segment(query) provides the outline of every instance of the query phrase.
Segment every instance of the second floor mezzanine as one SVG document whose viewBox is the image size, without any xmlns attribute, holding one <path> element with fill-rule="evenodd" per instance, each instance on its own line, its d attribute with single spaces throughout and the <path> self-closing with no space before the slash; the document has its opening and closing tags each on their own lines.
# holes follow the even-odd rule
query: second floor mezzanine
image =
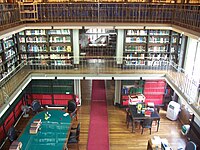
<svg viewBox="0 0 200 150">
<path fill-rule="evenodd" d="M 39 23 L 72 23 L 72 25 L 78 23 L 82 24 L 91 23 L 96 25 L 105 24 L 112 24 L 116 25 L 121 24 L 125 24 L 129 25 L 134 24 L 142 24 L 145 26 L 149 24 L 167 24 L 177 26 L 182 28 L 191 30 L 197 34 L 199 33 L 200 29 L 200 6 L 197 4 L 188 4 L 148 3 L 130 3 L 132 2 L 124 3 L 102 3 L 98 2 L 90 3 L 92 2 L 82 3 L 39 3 L 35 2 L 31 3 L 20 3 L 0 3 L 0 30 L 4 30 L 9 28 L 20 24 L 24 24 L 28 22 Z"/>
<path fill-rule="evenodd" d="M 185 71 L 178 66 L 172 62 L 166 62 L 165 66 L 136 66 L 128 69 L 120 68 L 116 63 L 116 59 L 113 58 L 105 59 L 102 62 L 100 58 L 93 62 L 87 63 L 89 62 L 85 60 L 81 60 L 79 66 L 76 68 L 71 68 L 71 69 L 66 66 L 58 65 L 54 66 L 38 65 L 31 65 L 31 62 L 23 62 L 19 65 L 9 74 L 1 81 L 1 88 L 0 92 L 1 98 L 1 110 L 4 110 L 5 106 L 9 106 L 13 103 L 15 98 L 19 95 L 30 82 L 33 79 L 48 79 L 52 80 L 57 79 L 65 79 L 84 80 L 91 79 L 126 80 L 138 80 L 142 77 L 143 79 L 152 80 L 161 79 L 166 81 L 173 89 L 178 95 L 184 105 L 185 105 L 199 118 L 200 114 L 199 99 L 199 94 L 198 90 L 199 86 L 195 78 L 189 76 Z M 160 61 L 160 65 L 164 62 Z"/>
</svg>

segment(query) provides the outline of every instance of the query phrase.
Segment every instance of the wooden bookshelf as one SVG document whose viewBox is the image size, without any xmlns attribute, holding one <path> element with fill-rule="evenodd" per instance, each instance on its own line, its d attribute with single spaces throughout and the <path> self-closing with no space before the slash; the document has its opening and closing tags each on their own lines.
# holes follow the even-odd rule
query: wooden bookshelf
<svg viewBox="0 0 200 150">
<path fill-rule="evenodd" d="M 177 63 L 179 58 L 180 50 L 180 44 L 179 42 L 180 38 L 180 34 L 169 30 L 136 30 L 132 29 L 134 30 L 125 30 L 124 62 L 123 66 L 126 68 L 133 66 L 141 65 L 154 66 L 162 66 L 167 65 L 167 61 L 171 60 Z"/>
<path fill-rule="evenodd" d="M 72 62 L 73 50 L 71 36 L 71 30 L 65 29 L 28 29 L 19 33 L 19 47 L 21 55 L 24 60 L 28 59 L 32 66 L 33 65 L 44 65 L 42 66 L 49 65 L 58 66 L 63 65 L 71 67 L 73 67 L 73 60 Z"/>
<path fill-rule="evenodd" d="M 15 69 L 15 68 L 19 63 L 18 47 L 17 38 L 15 34 L 12 35 L 7 37 L 6 37 L 2 39 L 0 39 L 0 78 L 4 77 L 5 75 L 9 73 L 13 70 Z"/>
</svg>

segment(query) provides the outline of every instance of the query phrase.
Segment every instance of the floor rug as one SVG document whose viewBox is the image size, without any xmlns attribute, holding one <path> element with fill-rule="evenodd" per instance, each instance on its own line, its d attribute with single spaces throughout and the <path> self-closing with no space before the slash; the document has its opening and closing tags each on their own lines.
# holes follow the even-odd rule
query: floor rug
<svg viewBox="0 0 200 150">
<path fill-rule="evenodd" d="M 103 80 L 93 80 L 92 83 L 92 95 L 91 104 L 90 117 L 90 121 L 88 137 L 88 150 L 109 150 L 109 135 L 108 122 L 108 118 L 107 107 L 106 98 L 105 81 Z"/>
</svg>

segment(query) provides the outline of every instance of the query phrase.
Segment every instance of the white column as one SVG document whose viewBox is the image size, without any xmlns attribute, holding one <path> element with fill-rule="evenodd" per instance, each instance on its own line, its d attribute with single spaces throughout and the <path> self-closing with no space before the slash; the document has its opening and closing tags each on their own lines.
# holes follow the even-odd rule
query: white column
<svg viewBox="0 0 200 150">
<path fill-rule="evenodd" d="M 79 64 L 79 60 L 80 62 L 79 57 L 80 52 L 79 45 L 79 30 L 78 29 L 74 29 L 72 30 L 72 34 L 73 40 L 72 38 L 73 42 L 73 52 L 74 60 L 74 64 Z"/>
<path fill-rule="evenodd" d="M 115 106 L 117 102 L 118 103 L 120 104 L 121 98 L 121 80 L 115 80 L 115 95 L 114 104 Z"/>
<path fill-rule="evenodd" d="M 117 45 L 116 50 L 116 58 L 117 64 L 123 64 L 123 56 L 124 42 L 124 30 L 122 29 L 118 29 L 117 32 L 117 43 L 116 47 Z"/>
<path fill-rule="evenodd" d="M 78 78 L 77 80 L 74 80 L 74 93 L 77 97 L 78 95 L 78 97 L 80 101 L 80 105 L 78 106 L 81 106 L 81 82 Z"/>
</svg>

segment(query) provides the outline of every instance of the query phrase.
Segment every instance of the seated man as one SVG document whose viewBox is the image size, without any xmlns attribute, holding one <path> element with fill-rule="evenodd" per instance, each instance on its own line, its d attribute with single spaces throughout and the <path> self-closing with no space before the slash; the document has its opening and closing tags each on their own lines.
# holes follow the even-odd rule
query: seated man
<svg viewBox="0 0 200 150">
<path fill-rule="evenodd" d="M 68 112 L 71 117 L 72 118 L 76 117 L 76 121 L 77 119 L 77 105 L 75 101 L 74 100 L 70 100 L 69 102 L 68 100 L 67 112 L 67 114 Z"/>
</svg>

